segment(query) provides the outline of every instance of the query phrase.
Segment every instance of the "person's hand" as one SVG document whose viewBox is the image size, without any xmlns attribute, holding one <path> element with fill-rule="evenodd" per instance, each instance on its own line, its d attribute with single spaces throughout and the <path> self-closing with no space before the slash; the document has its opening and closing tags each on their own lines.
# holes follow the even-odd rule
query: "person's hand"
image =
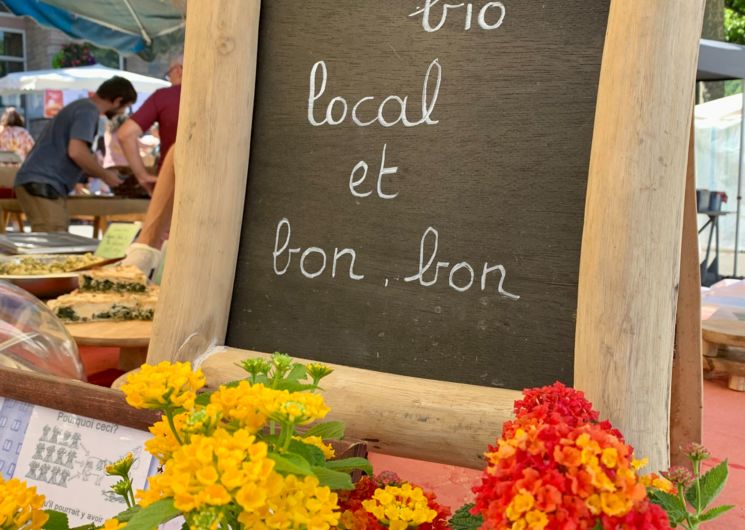
<svg viewBox="0 0 745 530">
<path fill-rule="evenodd" d="M 158 177 L 145 172 L 144 173 L 136 175 L 135 176 L 140 186 L 146 190 L 151 197 L 156 183 L 157 183 Z"/>
<path fill-rule="evenodd" d="M 109 187 L 113 188 L 118 186 L 122 183 L 122 179 L 117 171 L 106 169 L 102 175 L 102 179 Z"/>
<path fill-rule="evenodd" d="M 74 195 L 81 196 L 85 195 L 89 195 L 91 194 L 87 187 L 83 184 L 81 183 L 77 183 L 74 187 Z"/>
<path fill-rule="evenodd" d="M 126 258 L 119 263 L 122 265 L 133 265 L 139 268 L 149 278 L 159 265 L 161 257 L 161 251 L 141 243 L 133 243 L 126 249 Z"/>
</svg>

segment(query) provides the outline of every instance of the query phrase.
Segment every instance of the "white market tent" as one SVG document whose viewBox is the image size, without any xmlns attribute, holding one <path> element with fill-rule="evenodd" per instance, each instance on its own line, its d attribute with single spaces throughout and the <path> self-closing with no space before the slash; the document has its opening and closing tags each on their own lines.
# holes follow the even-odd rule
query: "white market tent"
<svg viewBox="0 0 745 530">
<path fill-rule="evenodd" d="M 736 213 L 734 243 L 734 275 L 737 275 L 737 269 L 740 233 L 743 168 L 745 160 L 745 120 L 741 111 L 745 106 L 745 87 L 741 95 L 713 104 L 706 108 L 700 105 L 696 115 L 697 138 L 697 153 L 709 153 L 708 157 L 711 162 L 717 158 L 711 154 L 718 148 L 729 149 L 734 140 L 732 123 L 736 111 L 738 115 L 739 129 L 736 140 L 737 165 L 736 170 Z M 724 42 L 701 39 L 699 49 L 699 59 L 697 71 L 697 81 L 718 81 L 732 79 L 745 79 L 745 46 Z M 710 144 L 706 150 L 702 150 L 698 137 L 705 129 L 709 134 Z M 717 137 L 717 130 L 729 130 L 729 141 L 725 143 L 721 134 Z M 706 167 L 697 159 L 697 174 Z M 735 100 L 740 99 L 739 109 L 735 110 Z M 716 174 L 711 180 L 723 178 L 721 174 Z"/>
<path fill-rule="evenodd" d="M 126 78 L 131 82 L 138 93 L 149 94 L 160 88 L 171 86 L 167 81 L 130 72 L 110 68 L 98 65 L 80 67 L 30 71 L 13 73 L 0 78 L 0 95 L 14 95 L 37 91 L 49 90 L 82 90 L 95 91 L 102 82 L 116 75 Z"/>
</svg>

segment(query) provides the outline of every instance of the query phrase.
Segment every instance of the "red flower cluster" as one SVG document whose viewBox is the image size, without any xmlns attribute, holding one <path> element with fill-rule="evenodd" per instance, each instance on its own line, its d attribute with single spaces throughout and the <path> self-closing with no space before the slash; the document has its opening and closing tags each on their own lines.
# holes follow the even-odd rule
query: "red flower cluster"
<svg viewBox="0 0 745 530">
<path fill-rule="evenodd" d="M 502 436 L 486 455 L 488 464 L 480 485 L 475 488 L 476 503 L 471 513 L 483 516 L 485 530 L 593 530 L 599 523 L 604 530 L 666 530 L 670 528 L 667 516 L 661 508 L 650 503 L 646 495 L 646 490 L 637 473 L 638 463 L 633 460 L 633 450 L 608 422 L 598 422 L 599 415 L 581 393 L 557 383 L 549 387 L 525 391 L 525 399 L 515 403 L 516 420 L 506 423 Z"/>
<path fill-rule="evenodd" d="M 372 498 L 376 490 L 384 488 L 389 485 L 397 486 L 406 483 L 395 474 L 390 472 L 385 472 L 375 477 L 362 477 L 355 485 L 355 490 L 339 492 L 339 504 L 341 515 L 338 528 L 348 530 L 387 530 L 386 526 L 382 525 L 376 518 L 363 507 L 363 502 Z M 448 523 L 451 513 L 449 508 L 438 504 L 434 494 L 425 491 L 425 495 L 428 500 L 428 507 L 438 513 L 432 523 L 425 523 L 418 526 L 418 530 L 450 530 Z"/>
<path fill-rule="evenodd" d="M 565 424 L 571 427 L 575 427 L 589 423 L 598 424 L 602 429 L 612 433 L 620 440 L 624 441 L 622 434 L 607 421 L 599 422 L 599 412 L 593 409 L 591 403 L 584 397 L 584 393 L 557 382 L 552 385 L 539 388 L 527 389 L 523 391 L 524 399 L 515 401 L 514 408 L 515 416 L 522 421 L 533 417 L 541 422 L 554 425 Z M 504 425 L 505 432 L 512 427 L 513 422 L 508 421 Z"/>
</svg>

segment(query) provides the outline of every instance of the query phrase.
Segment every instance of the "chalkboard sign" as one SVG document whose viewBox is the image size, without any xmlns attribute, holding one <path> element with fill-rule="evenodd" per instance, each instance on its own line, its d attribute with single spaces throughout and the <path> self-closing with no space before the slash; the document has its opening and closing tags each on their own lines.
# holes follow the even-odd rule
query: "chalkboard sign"
<svg viewBox="0 0 745 530">
<path fill-rule="evenodd" d="M 580 244 L 597 87 L 610 0 L 507 0 L 499 1 L 379 0 L 321 1 L 273 0 L 261 6 L 258 68 L 247 193 L 238 263 L 226 344 L 261 351 L 283 351 L 300 357 L 425 378 L 516 389 L 560 380 L 571 385 Z"/>
</svg>

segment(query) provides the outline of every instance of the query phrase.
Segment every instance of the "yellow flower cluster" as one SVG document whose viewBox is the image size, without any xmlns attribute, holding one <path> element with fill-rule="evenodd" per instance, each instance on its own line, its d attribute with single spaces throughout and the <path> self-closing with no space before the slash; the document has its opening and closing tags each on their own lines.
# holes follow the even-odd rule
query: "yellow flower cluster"
<svg viewBox="0 0 745 530">
<path fill-rule="evenodd" d="M 415 527 L 422 524 L 432 522 L 437 515 L 437 512 L 428 507 L 428 501 L 420 487 L 413 487 L 408 483 L 399 487 L 389 485 L 384 488 L 375 490 L 372 498 L 362 502 L 363 507 L 391 530 L 405 530 L 411 526 Z"/>
<path fill-rule="evenodd" d="M 292 392 L 268 388 L 261 384 L 252 385 L 245 380 L 233 387 L 223 386 L 211 396 L 210 404 L 213 405 L 227 423 L 235 422 L 243 428 L 255 433 L 264 426 L 269 418 L 279 421 L 288 421 L 297 425 L 304 425 L 325 417 L 330 410 L 321 395 L 302 392 Z"/>
<path fill-rule="evenodd" d="M 299 436 L 294 436 L 293 439 L 300 441 L 306 444 L 314 446 L 318 448 L 323 452 L 324 456 L 327 460 L 335 458 L 335 452 L 334 448 L 330 445 L 323 442 L 322 438 L 315 436 L 307 436 L 303 437 Z"/>
<path fill-rule="evenodd" d="M 671 481 L 654 473 L 648 474 L 640 477 L 640 481 L 646 488 L 654 488 L 672 494 L 677 494 L 677 490 Z"/>
<path fill-rule="evenodd" d="M 327 530 L 336 526 L 339 520 L 338 503 L 337 494 L 332 492 L 328 487 L 320 486 L 318 481 L 315 477 L 309 476 L 299 478 L 293 475 L 289 475 L 283 479 L 280 489 L 271 492 L 263 506 L 252 511 L 244 509 L 237 519 L 245 527 L 253 530 L 286 529 L 303 528 L 309 530 Z"/>
<path fill-rule="evenodd" d="M 515 496 L 506 510 L 505 514 L 512 523 L 511 529 L 516 530 L 543 530 L 548 523 L 548 517 L 544 512 L 534 508 L 536 503 L 535 497 L 529 492 L 523 489 Z"/>
<path fill-rule="evenodd" d="M 175 506 L 180 510 L 187 512 L 209 505 L 220 506 L 228 504 L 234 495 L 243 497 L 246 491 L 261 490 L 273 470 L 274 462 L 267 458 L 267 447 L 265 443 L 255 441 L 255 437 L 247 431 L 239 430 L 232 434 L 222 429 L 219 429 L 210 436 L 196 435 L 192 437 L 190 443 L 177 448 L 168 461 L 162 474 L 151 477 L 149 490 L 140 493 L 142 504 L 146 506 L 163 497 L 173 497 Z"/>
<path fill-rule="evenodd" d="M 161 410 L 167 408 L 183 408 L 188 410 L 193 409 L 197 391 L 205 385 L 205 378 L 201 370 L 192 371 L 190 363 L 172 363 L 164 361 L 155 366 L 149 365 L 143 365 L 138 372 L 131 374 L 122 388 L 128 404 L 135 408 Z"/>
<path fill-rule="evenodd" d="M 158 459 L 161 464 L 163 464 L 170 459 L 175 451 L 182 446 L 175 437 L 172 429 L 164 416 L 161 420 L 152 425 L 149 430 L 153 437 L 145 442 L 145 447 L 147 451 Z M 173 419 L 175 428 L 179 432 L 183 431 L 189 414 L 187 412 L 175 415 Z"/>
<path fill-rule="evenodd" d="M 36 487 L 27 487 L 25 482 L 15 479 L 5 480 L 0 475 L 0 530 L 36 530 L 41 529 L 48 519 L 48 515 L 42 511 L 44 503 L 44 496 L 36 494 Z"/>
<path fill-rule="evenodd" d="M 597 515 L 602 513 L 611 516 L 619 516 L 628 513 L 635 502 L 646 496 L 643 487 L 638 483 L 636 473 L 633 465 L 619 465 L 619 457 L 618 450 L 614 447 L 603 447 L 587 433 L 582 433 L 575 441 L 576 446 L 580 451 L 580 459 L 590 477 L 590 483 L 600 493 L 594 493 L 587 498 L 586 504 L 592 514 Z M 604 468 L 610 471 L 613 476 L 606 472 Z"/>
<path fill-rule="evenodd" d="M 116 518 L 112 518 L 105 521 L 103 526 L 100 530 L 120 530 L 126 527 L 126 523 L 118 521 Z"/>
<path fill-rule="evenodd" d="M 151 477 L 148 490 L 139 492 L 140 505 L 147 506 L 162 498 L 173 497 L 175 507 L 184 513 L 188 521 L 199 517 L 201 511 L 237 504 L 242 511 L 239 518 L 247 527 L 275 529 L 298 528 L 304 525 L 310 530 L 327 530 L 338 521 L 337 497 L 326 487 L 319 487 L 317 479 L 308 476 L 302 481 L 293 476 L 284 477 L 274 470 L 274 461 L 267 457 L 267 444 L 258 441 L 247 429 L 240 429 L 231 433 L 221 427 L 209 435 L 193 435 L 190 442 L 174 450 L 162 473 Z M 293 522 L 289 527 L 287 521 Z"/>
</svg>

